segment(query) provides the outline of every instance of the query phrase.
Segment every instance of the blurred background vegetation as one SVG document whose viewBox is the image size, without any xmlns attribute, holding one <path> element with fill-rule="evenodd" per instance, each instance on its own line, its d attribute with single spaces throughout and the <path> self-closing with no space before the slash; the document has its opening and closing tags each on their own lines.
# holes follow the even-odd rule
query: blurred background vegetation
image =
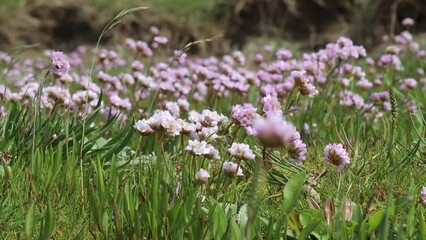
<svg viewBox="0 0 426 240">
<path fill-rule="evenodd" d="M 259 37 L 263 39 L 296 42 L 303 48 L 316 48 L 343 35 L 350 37 L 357 43 L 371 48 L 379 44 L 383 35 L 391 35 L 402 30 L 400 22 L 404 17 L 411 17 L 417 21 L 415 32 L 426 30 L 426 1 L 422 0 L 260 0 L 0 0 L 0 50 L 6 50 L 13 46 L 37 43 L 44 47 L 70 49 L 79 44 L 94 44 L 105 24 L 119 12 L 124 9 L 137 6 L 148 6 L 150 9 L 128 19 L 128 23 L 120 26 L 106 37 L 104 43 L 110 43 L 124 37 L 141 38 L 151 25 L 158 26 L 171 40 L 170 46 L 180 48 L 189 42 L 214 36 L 221 36 L 220 40 L 212 42 L 204 50 L 217 53 L 226 51 L 230 48 L 242 48 L 253 41 L 258 42 Z"/>
</svg>

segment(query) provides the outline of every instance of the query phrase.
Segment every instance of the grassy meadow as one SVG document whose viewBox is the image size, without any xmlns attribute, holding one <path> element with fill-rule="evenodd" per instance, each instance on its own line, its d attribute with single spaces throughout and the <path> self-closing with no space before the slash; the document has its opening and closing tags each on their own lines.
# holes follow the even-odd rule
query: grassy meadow
<svg viewBox="0 0 426 240">
<path fill-rule="evenodd" d="M 279 45 L 256 45 L 241 51 L 232 51 L 222 56 L 193 56 L 186 52 L 194 45 L 210 43 L 203 41 L 182 46 L 169 46 L 167 36 L 162 36 L 161 28 L 153 26 L 143 39 L 127 39 L 112 46 L 78 47 L 73 51 L 61 53 L 59 49 L 47 49 L 41 56 L 28 59 L 20 54 L 25 48 L 0 53 L 0 189 L 0 239 L 426 239 L 426 49 L 412 37 L 408 23 L 407 30 L 386 41 L 383 48 L 372 55 L 344 36 L 316 51 L 290 50 Z M 111 31 L 132 10 L 118 15 L 104 30 Z"/>
</svg>

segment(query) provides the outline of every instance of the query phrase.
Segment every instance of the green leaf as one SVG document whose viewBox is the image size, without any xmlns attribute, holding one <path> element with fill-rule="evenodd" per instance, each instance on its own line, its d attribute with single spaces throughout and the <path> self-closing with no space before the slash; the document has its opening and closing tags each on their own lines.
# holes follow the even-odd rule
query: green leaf
<svg viewBox="0 0 426 240">
<path fill-rule="evenodd" d="M 317 227 L 320 223 L 321 221 L 317 219 L 315 219 L 309 223 L 306 227 L 304 227 L 299 236 L 298 239 L 310 239 L 309 236 Z"/>
<path fill-rule="evenodd" d="M 315 233 L 316 233 L 321 236 L 326 236 L 327 234 L 327 227 L 326 225 L 324 216 L 322 211 L 314 209 L 305 209 L 302 213 L 301 211 L 299 218 L 300 222 L 305 228 L 313 223 L 318 220 L 320 222 L 319 223 L 315 229 Z"/>
<path fill-rule="evenodd" d="M 302 171 L 296 175 L 289 179 L 284 189 L 284 206 L 282 210 L 286 213 L 289 213 L 296 205 L 301 195 L 302 191 L 302 190 L 306 176 L 305 172 Z"/>
<path fill-rule="evenodd" d="M 419 238 L 417 239 L 426 239 L 426 226 L 425 213 L 424 208 L 423 206 L 419 206 L 419 210 L 417 212 L 418 223 L 419 223 L 418 227 L 419 233 Z"/>
<path fill-rule="evenodd" d="M 239 220 L 240 219 L 239 223 L 240 227 L 240 231 L 243 232 L 245 231 L 248 219 L 248 206 L 249 205 L 245 204 L 240 208 L 238 215 Z"/>
<path fill-rule="evenodd" d="M 382 221 L 387 210 L 383 209 L 381 210 L 380 210 L 373 215 L 371 217 L 369 223 L 368 232 L 370 233 L 378 227 Z"/>
<path fill-rule="evenodd" d="M 35 206 L 34 201 L 30 206 L 27 212 L 25 220 L 25 230 L 26 236 L 30 239 L 32 238 L 33 230 L 35 223 L 34 224 L 35 216 Z"/>
<path fill-rule="evenodd" d="M 47 209 L 45 214 L 42 235 L 41 239 L 50 239 L 51 235 L 53 231 L 55 222 L 53 210 L 50 204 L 48 204 Z"/>
<path fill-rule="evenodd" d="M 102 233 L 106 239 L 107 238 L 108 238 L 109 221 L 109 211 L 105 210 L 107 211 L 104 211 L 102 219 L 102 230 L 101 228 Z"/>
<path fill-rule="evenodd" d="M 225 233 L 227 228 L 227 224 L 226 217 L 224 210 L 218 205 L 217 204 L 211 216 L 211 221 L 213 221 L 213 227 L 212 225 L 214 237 L 221 239 Z"/>
</svg>

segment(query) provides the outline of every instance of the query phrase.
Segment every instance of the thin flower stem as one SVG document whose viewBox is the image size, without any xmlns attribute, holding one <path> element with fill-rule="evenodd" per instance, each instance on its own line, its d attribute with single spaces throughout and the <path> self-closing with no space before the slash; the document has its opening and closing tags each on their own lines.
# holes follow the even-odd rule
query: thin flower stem
<svg viewBox="0 0 426 240">
<path fill-rule="evenodd" d="M 34 162 L 35 158 L 35 153 L 36 135 L 37 123 L 39 119 L 38 118 L 40 114 L 41 110 L 41 98 L 42 90 L 44 86 L 44 83 L 50 72 L 48 69 L 44 77 L 41 82 L 39 87 L 37 91 L 36 99 L 36 103 L 34 106 L 34 115 L 33 134 L 32 153 L 32 159 Z"/>
<path fill-rule="evenodd" d="M 169 176 L 172 176 L 168 166 L 168 162 L 166 156 L 164 148 L 163 138 L 161 138 L 161 149 L 162 153 L 165 166 L 167 173 L 168 171 Z"/>
</svg>

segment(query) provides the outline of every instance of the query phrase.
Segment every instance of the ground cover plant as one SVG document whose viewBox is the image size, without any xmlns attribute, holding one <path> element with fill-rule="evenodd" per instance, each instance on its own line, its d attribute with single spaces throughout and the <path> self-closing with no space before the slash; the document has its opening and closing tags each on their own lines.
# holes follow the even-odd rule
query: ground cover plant
<svg viewBox="0 0 426 240">
<path fill-rule="evenodd" d="M 40 59 L 19 59 L 19 50 L 0 54 L 2 84 L 0 88 L 1 105 L 0 144 L 1 157 L 0 236 L 4 239 L 92 239 L 413 239 L 425 239 L 426 175 L 426 83 L 425 68 L 426 51 L 414 40 L 409 30 L 414 23 L 408 18 L 404 23 L 408 30 L 387 41 L 389 46 L 378 56 L 369 56 L 364 48 L 343 37 L 315 52 L 294 53 L 284 48 L 263 45 L 253 52 L 235 51 L 223 56 L 196 57 L 185 53 L 191 44 L 173 52 L 167 52 L 168 39 L 153 25 L 143 39 L 129 39 L 113 47 L 92 49 L 82 46 L 68 53 L 48 49 Z M 119 16 L 106 27 L 106 32 L 120 22 Z M 133 12 L 122 12 L 122 16 Z"/>
</svg>

